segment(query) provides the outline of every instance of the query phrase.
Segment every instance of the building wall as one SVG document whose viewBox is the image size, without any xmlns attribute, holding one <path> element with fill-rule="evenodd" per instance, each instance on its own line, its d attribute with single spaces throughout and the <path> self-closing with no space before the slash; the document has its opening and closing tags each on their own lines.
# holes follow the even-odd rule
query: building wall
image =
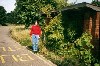
<svg viewBox="0 0 100 66">
<path fill-rule="evenodd" d="M 86 12 L 84 16 L 84 31 L 87 31 L 92 34 L 93 38 L 99 38 L 99 32 L 100 18 L 100 12 L 96 12 L 93 14 L 90 13 L 92 12 Z"/>
<path fill-rule="evenodd" d="M 99 31 L 100 19 L 100 12 L 97 12 L 96 14 L 95 27 L 94 36 L 92 41 L 94 45 L 94 50 L 95 48 L 94 53 L 95 54 L 97 54 L 95 56 L 100 59 L 99 55 L 100 57 L 100 50 L 99 37 L 100 39 L 99 35 Z"/>
<path fill-rule="evenodd" d="M 95 38 L 99 38 L 99 31 L 100 19 L 100 12 L 97 12 L 96 15 L 97 15 L 96 18 L 96 23 L 95 26 L 96 24 L 95 31 Z"/>
<path fill-rule="evenodd" d="M 95 13 L 91 12 L 93 13 L 89 12 L 86 12 L 84 16 L 84 31 L 87 31 L 93 36 L 92 41 L 91 41 L 94 46 L 94 55 L 95 53 L 97 58 L 98 57 L 100 53 L 100 48 L 99 39 L 100 37 L 99 36 L 100 22 L 100 12 L 93 12 Z"/>
</svg>

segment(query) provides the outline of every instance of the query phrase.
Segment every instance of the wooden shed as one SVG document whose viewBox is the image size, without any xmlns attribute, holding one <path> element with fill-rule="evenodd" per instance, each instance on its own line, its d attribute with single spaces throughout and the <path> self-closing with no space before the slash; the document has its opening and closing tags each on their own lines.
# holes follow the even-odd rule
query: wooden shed
<svg viewBox="0 0 100 66">
<path fill-rule="evenodd" d="M 65 7 L 66 8 L 62 9 L 62 13 L 63 11 L 64 15 L 73 15 L 71 16 L 67 16 L 71 19 L 69 20 L 73 20 L 76 21 L 74 20 L 78 21 L 82 22 L 80 23 L 83 24 L 83 31 L 89 31 L 87 32 L 91 33 L 92 37 L 93 35 L 92 42 L 92 43 L 95 47 L 95 51 L 96 49 L 97 53 L 100 53 L 100 49 L 99 38 L 100 38 L 99 35 L 99 31 L 100 25 L 99 27 L 100 23 L 100 7 L 99 6 L 95 6 L 95 5 L 83 2 L 83 3 L 76 4 L 71 6 Z M 77 19 L 77 16 L 81 16 L 79 17 Z M 73 18 L 74 16 L 74 19 Z"/>
</svg>

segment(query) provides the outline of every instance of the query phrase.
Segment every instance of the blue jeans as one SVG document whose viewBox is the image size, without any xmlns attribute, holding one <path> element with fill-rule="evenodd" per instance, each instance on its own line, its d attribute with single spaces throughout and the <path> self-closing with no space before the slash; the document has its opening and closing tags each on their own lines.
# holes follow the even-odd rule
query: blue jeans
<svg viewBox="0 0 100 66">
<path fill-rule="evenodd" d="M 39 35 L 36 35 L 32 34 L 32 45 L 33 51 L 38 51 L 38 45 L 39 39 Z"/>
</svg>

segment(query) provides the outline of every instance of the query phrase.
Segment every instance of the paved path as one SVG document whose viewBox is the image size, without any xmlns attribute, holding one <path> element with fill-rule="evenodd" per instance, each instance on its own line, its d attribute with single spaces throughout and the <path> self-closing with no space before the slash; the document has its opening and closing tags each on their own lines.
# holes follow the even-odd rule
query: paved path
<svg viewBox="0 0 100 66">
<path fill-rule="evenodd" d="M 24 47 L 22 46 L 17 42 L 13 40 L 10 36 L 10 32 L 9 27 L 0 26 L 0 66 L 57 66 L 55 65 L 49 61 L 40 57 L 40 56 L 35 54 L 28 50 Z"/>
</svg>

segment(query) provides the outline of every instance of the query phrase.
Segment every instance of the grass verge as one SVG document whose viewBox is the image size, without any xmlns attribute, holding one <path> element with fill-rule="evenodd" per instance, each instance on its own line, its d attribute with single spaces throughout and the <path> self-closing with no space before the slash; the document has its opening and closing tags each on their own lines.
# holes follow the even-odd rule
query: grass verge
<svg viewBox="0 0 100 66">
<path fill-rule="evenodd" d="M 11 26 L 11 30 L 10 28 L 11 32 L 10 30 L 11 34 L 11 37 L 17 41 L 23 46 L 31 46 L 31 42 L 29 33 L 29 29 L 24 29 L 24 26 Z"/>
</svg>

